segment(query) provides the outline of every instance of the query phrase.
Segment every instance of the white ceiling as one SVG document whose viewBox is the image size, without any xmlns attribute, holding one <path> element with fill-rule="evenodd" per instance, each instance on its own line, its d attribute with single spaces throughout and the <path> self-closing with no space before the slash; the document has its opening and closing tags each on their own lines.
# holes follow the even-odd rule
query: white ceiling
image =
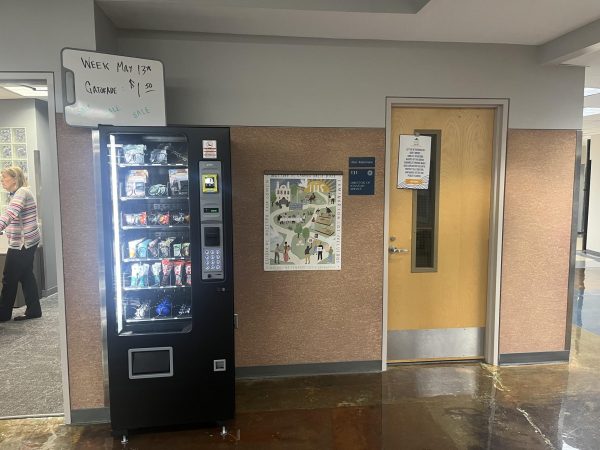
<svg viewBox="0 0 600 450">
<path fill-rule="evenodd" d="M 0 99 L 22 99 L 23 97 L 18 94 L 12 92 L 0 86 Z"/>
<path fill-rule="evenodd" d="M 118 28 L 152 30 L 299 37 L 412 41 L 468 42 L 540 45 L 581 27 L 600 18 L 600 0 L 323 0 L 96 0 L 97 3 Z M 390 11 L 416 11 L 416 14 Z"/>
</svg>

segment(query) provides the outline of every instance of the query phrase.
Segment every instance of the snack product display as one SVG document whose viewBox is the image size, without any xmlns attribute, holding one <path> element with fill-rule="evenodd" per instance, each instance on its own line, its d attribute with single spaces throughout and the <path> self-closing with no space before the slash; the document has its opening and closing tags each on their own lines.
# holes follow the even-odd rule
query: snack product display
<svg viewBox="0 0 600 450">
<path fill-rule="evenodd" d="M 127 144 L 122 146 L 123 159 L 126 164 L 144 164 L 145 160 L 146 145 L 140 144 Z"/>
<path fill-rule="evenodd" d="M 128 197 L 144 197 L 146 194 L 146 185 L 148 181 L 148 170 L 130 170 L 126 178 L 125 189 L 125 195 Z"/>
<path fill-rule="evenodd" d="M 191 295 L 190 216 L 187 145 L 180 142 L 164 142 L 164 136 L 155 136 L 142 144 L 130 141 L 117 146 L 117 190 L 118 212 L 116 218 L 120 234 L 119 247 L 121 255 L 120 278 L 122 293 L 122 303 L 120 307 L 125 324 L 130 324 L 138 330 L 155 330 L 149 324 L 174 320 L 185 320 L 191 317 L 192 302 Z M 165 325 L 170 330 L 173 325 Z"/>
</svg>

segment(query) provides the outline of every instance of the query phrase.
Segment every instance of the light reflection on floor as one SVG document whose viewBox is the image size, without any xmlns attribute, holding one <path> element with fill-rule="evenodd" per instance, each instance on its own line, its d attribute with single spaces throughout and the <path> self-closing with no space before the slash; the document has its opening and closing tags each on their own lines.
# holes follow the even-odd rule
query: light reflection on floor
<svg viewBox="0 0 600 450">
<path fill-rule="evenodd" d="M 153 432 L 131 435 L 129 445 L 124 445 L 111 437 L 109 425 L 65 426 L 59 418 L 0 421 L 0 449 L 117 449 L 121 450 L 186 449 L 338 450 L 455 449 L 526 449 L 599 450 L 600 443 L 600 259 L 579 254 L 577 259 L 578 277 L 574 301 L 571 355 L 570 363 L 496 367 L 474 363 L 400 366 L 381 373 L 304 377 L 238 381 L 236 388 L 237 417 L 226 424 L 232 434 L 224 438 L 217 427 Z"/>
</svg>

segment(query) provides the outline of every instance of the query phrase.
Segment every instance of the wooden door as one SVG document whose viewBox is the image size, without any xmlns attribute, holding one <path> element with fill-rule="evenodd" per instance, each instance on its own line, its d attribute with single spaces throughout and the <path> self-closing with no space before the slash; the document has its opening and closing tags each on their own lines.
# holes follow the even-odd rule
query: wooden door
<svg viewBox="0 0 600 450">
<path fill-rule="evenodd" d="M 388 300 L 388 362 L 430 360 L 476 359 L 483 357 L 487 295 L 488 260 L 494 119 L 495 110 L 484 108 L 425 108 L 393 107 L 391 119 L 391 167 L 389 207 Z M 416 133 L 432 136 L 432 172 L 429 192 L 397 188 L 397 179 L 399 135 Z"/>
</svg>

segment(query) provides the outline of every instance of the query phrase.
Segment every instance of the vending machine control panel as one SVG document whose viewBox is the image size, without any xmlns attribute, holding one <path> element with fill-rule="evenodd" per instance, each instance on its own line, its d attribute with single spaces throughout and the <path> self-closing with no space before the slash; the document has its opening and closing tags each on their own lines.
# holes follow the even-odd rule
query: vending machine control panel
<svg viewBox="0 0 600 450">
<path fill-rule="evenodd" d="M 201 233 L 202 255 L 202 280 L 220 280 L 224 279 L 223 242 L 223 216 L 222 214 L 223 202 L 221 176 L 221 161 L 199 161 L 199 171 L 201 187 L 200 192 L 200 211 Z"/>
</svg>

